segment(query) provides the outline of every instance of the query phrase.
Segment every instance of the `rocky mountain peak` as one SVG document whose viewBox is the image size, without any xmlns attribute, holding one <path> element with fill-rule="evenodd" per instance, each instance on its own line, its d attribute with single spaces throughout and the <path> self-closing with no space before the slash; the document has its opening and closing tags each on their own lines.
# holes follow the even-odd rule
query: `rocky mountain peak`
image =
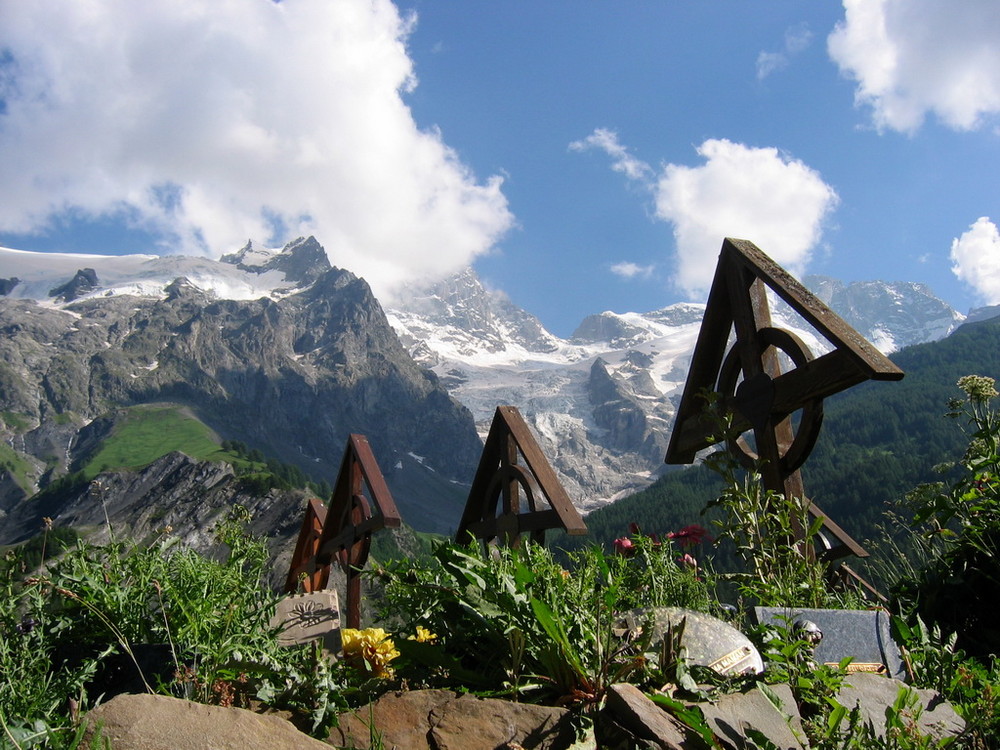
<svg viewBox="0 0 1000 750">
<path fill-rule="evenodd" d="M 65 302 L 70 302 L 97 289 L 99 284 L 97 273 L 93 268 L 83 268 L 78 270 L 71 280 L 49 291 L 49 296 Z"/>
<path fill-rule="evenodd" d="M 448 346 L 458 352 L 473 353 L 479 351 L 495 353 L 515 349 L 532 352 L 551 352 L 557 348 L 559 341 L 545 329 L 537 318 L 513 304 L 505 294 L 487 289 L 472 268 L 466 268 L 451 276 L 434 282 L 407 285 L 398 293 L 389 311 L 390 318 L 397 332 L 413 351 L 419 351 L 419 344 L 436 335 L 440 341 L 440 346 Z"/>
<path fill-rule="evenodd" d="M 286 282 L 293 282 L 303 286 L 313 283 L 317 278 L 332 267 L 324 248 L 313 236 L 296 238 L 279 250 L 261 248 L 250 240 L 238 252 L 221 256 L 220 262 L 234 265 L 241 270 L 260 274 L 272 270 L 283 272 Z"/>
<path fill-rule="evenodd" d="M 803 283 L 817 296 L 884 353 L 892 352 L 909 345 L 940 339 L 946 336 L 961 324 L 966 317 L 937 297 L 926 284 L 911 282 L 858 281 L 848 284 L 823 276 L 806 276 Z"/>
</svg>

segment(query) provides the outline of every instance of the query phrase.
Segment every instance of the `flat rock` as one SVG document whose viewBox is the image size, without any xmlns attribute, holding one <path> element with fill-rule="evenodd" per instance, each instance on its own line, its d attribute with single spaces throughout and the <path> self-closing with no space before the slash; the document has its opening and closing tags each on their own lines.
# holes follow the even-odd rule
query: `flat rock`
<svg viewBox="0 0 1000 750">
<path fill-rule="evenodd" d="M 369 706 L 339 715 L 338 726 L 331 731 L 328 742 L 336 746 L 355 747 L 362 750 L 369 747 L 375 734 L 381 738 L 382 746 L 402 750 L 424 750 L 431 747 L 429 737 L 432 711 L 458 698 L 458 694 L 445 690 L 414 690 L 385 694 Z M 369 729 L 374 727 L 376 734 Z"/>
<path fill-rule="evenodd" d="M 576 738 L 567 709 L 516 703 L 495 699 L 484 699 L 443 690 L 414 690 L 383 695 L 370 706 L 340 715 L 338 727 L 331 731 L 328 741 L 332 745 L 354 747 L 363 750 L 373 745 L 400 750 L 494 750 L 508 746 L 542 750 L 557 750 L 572 746 Z"/>
<path fill-rule="evenodd" d="M 755 688 L 744 693 L 724 694 L 714 701 L 697 703 L 713 732 L 729 746 L 739 749 L 758 747 L 748 742 L 747 733 L 748 728 L 756 729 L 782 750 L 802 750 L 805 746 L 805 737 L 795 700 L 789 685 L 774 685 L 768 687 L 780 700 L 783 708 L 778 709 L 760 689 Z"/>
<path fill-rule="evenodd" d="M 916 694 L 918 701 L 915 708 L 920 711 L 914 722 L 922 732 L 938 739 L 958 735 L 965 729 L 965 722 L 939 693 L 933 690 L 913 688 L 896 679 L 873 674 L 855 673 L 847 677 L 837 697 L 838 701 L 848 709 L 859 707 L 862 721 L 871 725 L 879 737 L 884 737 L 886 730 L 885 712 L 896 700 L 901 689 L 909 690 Z"/>
<path fill-rule="evenodd" d="M 498 748 L 519 746 L 524 749 L 557 750 L 570 747 L 574 742 L 576 733 L 567 710 L 562 708 L 515 703 L 496 699 L 482 699 L 469 695 L 464 695 L 456 700 L 439 706 L 431 713 L 431 734 L 435 750 L 494 750 Z"/>
<path fill-rule="evenodd" d="M 620 724 L 639 739 L 648 741 L 665 750 L 683 750 L 688 739 L 688 731 L 684 725 L 657 705 L 635 686 L 628 683 L 621 683 L 610 686 L 607 695 L 607 707 Z"/>
<path fill-rule="evenodd" d="M 88 712 L 85 718 L 87 729 L 82 747 L 89 747 L 99 727 L 101 740 L 109 740 L 115 750 L 254 750 L 330 750 L 329 745 L 300 732 L 289 722 L 276 716 L 258 714 L 244 709 L 204 705 L 167 696 L 143 694 L 122 694 Z"/>
<path fill-rule="evenodd" d="M 847 668 L 848 673 L 869 672 L 888 675 L 900 679 L 905 678 L 905 669 L 898 647 L 892 639 L 888 614 L 882 610 L 798 609 L 756 607 L 751 611 L 758 624 L 793 626 L 796 622 L 807 621 L 815 625 L 820 632 L 820 639 L 815 648 L 815 661 L 836 666 L 844 657 L 851 657 L 852 661 Z"/>
</svg>

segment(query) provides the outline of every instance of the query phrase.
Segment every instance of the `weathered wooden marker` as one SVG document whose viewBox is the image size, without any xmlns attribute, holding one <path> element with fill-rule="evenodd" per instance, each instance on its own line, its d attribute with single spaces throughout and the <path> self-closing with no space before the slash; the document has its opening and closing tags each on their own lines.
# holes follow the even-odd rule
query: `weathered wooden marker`
<svg viewBox="0 0 1000 750">
<path fill-rule="evenodd" d="M 723 244 L 697 343 L 665 460 L 672 464 L 692 464 L 697 452 L 713 444 L 716 426 L 705 412 L 704 392 L 713 391 L 720 395 L 724 411 L 733 414 L 736 433 L 753 432 L 754 451 L 742 435 L 729 441 L 728 450 L 745 466 L 759 470 L 765 488 L 805 502 L 812 517 L 824 519 L 819 536 L 824 549 L 819 553 L 823 560 L 833 561 L 851 554 L 864 558 L 868 553 L 806 497 L 799 470 L 815 445 L 822 422 L 822 399 L 867 380 L 900 380 L 904 373 L 851 327 L 750 241 L 727 238 Z M 769 288 L 832 345 L 832 351 L 815 358 L 801 339 L 789 330 L 773 327 L 766 292 Z M 784 354 L 795 367 L 782 373 L 780 353 Z M 796 429 L 792 415 L 801 410 Z M 729 345 L 731 333 L 735 332 L 735 342 Z M 805 530 L 798 529 L 800 541 Z"/>
<path fill-rule="evenodd" d="M 318 591 L 326 588 L 329 580 L 330 566 L 335 557 L 347 578 L 346 627 L 360 628 L 361 571 L 368 559 L 373 533 L 384 528 L 398 528 L 401 522 L 398 511 L 365 435 L 350 434 L 328 509 L 318 500 L 310 500 L 293 556 L 285 588 L 289 593 Z"/>
<path fill-rule="evenodd" d="M 535 542 L 543 543 L 545 530 L 561 528 L 573 535 L 587 534 L 586 526 L 518 410 L 512 406 L 499 406 L 496 410 L 456 535 L 457 543 L 468 543 L 470 535 L 487 543 L 496 542 L 509 546 L 517 546 L 521 534 L 528 533 Z"/>
</svg>

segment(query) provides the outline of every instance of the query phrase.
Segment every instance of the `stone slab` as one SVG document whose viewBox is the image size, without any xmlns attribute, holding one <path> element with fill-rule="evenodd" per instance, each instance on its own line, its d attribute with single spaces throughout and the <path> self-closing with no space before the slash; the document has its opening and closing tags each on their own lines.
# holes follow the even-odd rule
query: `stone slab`
<svg viewBox="0 0 1000 750">
<path fill-rule="evenodd" d="M 625 618 L 627 627 L 637 633 L 648 623 L 652 631 L 651 646 L 663 640 L 669 626 L 678 627 L 683 620 L 686 624 L 681 644 L 686 650 L 689 663 L 710 667 L 720 673 L 730 675 L 763 672 L 763 661 L 758 651 L 748 637 L 731 625 L 718 618 L 697 611 L 674 607 L 657 607 L 653 608 L 632 610 Z"/>
<path fill-rule="evenodd" d="M 335 654 L 341 651 L 340 629 L 341 625 L 341 615 L 337 590 L 323 590 L 313 592 L 286 596 L 278 602 L 275 614 L 271 622 L 272 627 L 281 627 L 278 637 L 279 644 L 285 646 L 302 644 L 322 639 L 326 650 Z"/>
<path fill-rule="evenodd" d="M 385 694 L 368 706 L 338 716 L 338 726 L 331 730 L 328 742 L 336 747 L 350 747 L 362 750 L 370 747 L 373 736 L 377 737 L 382 747 L 404 750 L 430 750 L 431 746 L 429 736 L 432 712 L 457 698 L 458 694 L 447 690 L 415 690 Z"/>
<path fill-rule="evenodd" d="M 849 710 L 857 706 L 860 710 L 862 722 L 871 725 L 878 736 L 884 738 L 886 730 L 885 710 L 895 702 L 901 689 L 913 691 L 917 698 L 914 724 L 920 731 L 937 739 L 958 736 L 965 729 L 965 722 L 938 692 L 928 689 L 915 689 L 896 679 L 889 679 L 868 673 L 858 673 L 847 676 L 836 699 Z"/>
<path fill-rule="evenodd" d="M 492 750 L 507 747 L 529 750 L 561 750 L 574 744 L 576 733 L 569 711 L 563 708 L 517 703 L 501 700 L 464 695 L 456 700 L 441 705 L 431 713 L 431 737 L 435 750 Z"/>
<path fill-rule="evenodd" d="M 807 747 L 806 738 L 793 694 L 788 685 L 774 685 L 768 687 L 780 700 L 782 707 L 778 709 L 760 689 L 755 688 L 746 692 L 721 695 L 717 700 L 692 704 L 699 707 L 713 732 L 729 745 L 738 748 L 758 747 L 748 741 L 747 730 L 751 728 L 760 732 L 782 750 L 802 750 Z"/>
<path fill-rule="evenodd" d="M 816 624 L 823 635 L 815 650 L 815 658 L 818 663 L 837 664 L 849 655 L 853 660 L 847 672 L 872 672 L 900 679 L 905 678 L 905 669 L 898 647 L 892 639 L 889 624 L 889 615 L 881 610 L 794 609 L 755 607 L 752 613 L 758 624 L 793 625 L 796 621 L 805 620 Z"/>
</svg>

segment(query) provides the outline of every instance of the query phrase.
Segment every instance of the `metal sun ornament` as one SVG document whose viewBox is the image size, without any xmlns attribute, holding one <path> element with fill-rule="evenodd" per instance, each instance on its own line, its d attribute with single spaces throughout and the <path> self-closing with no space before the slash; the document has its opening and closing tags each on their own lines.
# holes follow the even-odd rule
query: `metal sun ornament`
<svg viewBox="0 0 1000 750">
<path fill-rule="evenodd" d="M 805 501 L 813 518 L 823 518 L 820 557 L 832 561 L 852 554 L 864 558 L 868 553 L 813 503 L 807 499 L 799 470 L 817 442 L 823 416 L 823 399 L 867 380 L 900 380 L 904 373 L 862 336 L 750 241 L 728 238 L 723 243 L 697 343 L 665 460 L 672 464 L 692 464 L 697 452 L 713 444 L 715 427 L 705 412 L 704 392 L 718 393 L 724 410 L 732 414 L 738 436 L 729 440 L 728 448 L 738 461 L 759 471 L 765 488 Z M 831 351 L 815 358 L 803 341 L 791 331 L 773 326 L 767 295 L 768 289 L 786 303 L 833 346 Z M 782 372 L 782 356 L 795 367 Z M 745 435 L 752 432 L 753 450 Z M 736 340 L 728 345 L 733 332 Z"/>
</svg>

